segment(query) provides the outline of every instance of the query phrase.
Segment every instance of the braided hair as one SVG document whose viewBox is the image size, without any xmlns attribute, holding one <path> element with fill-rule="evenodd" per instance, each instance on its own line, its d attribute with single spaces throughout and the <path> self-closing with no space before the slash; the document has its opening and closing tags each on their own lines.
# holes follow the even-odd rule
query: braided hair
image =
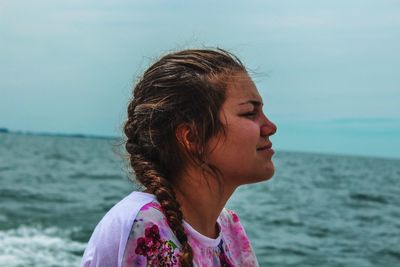
<svg viewBox="0 0 400 267">
<path fill-rule="evenodd" d="M 209 138 L 224 130 L 218 115 L 221 107 L 226 98 L 225 93 L 229 76 L 235 73 L 246 71 L 241 61 L 228 52 L 221 49 L 203 50 L 185 50 L 165 55 L 146 70 L 135 86 L 133 92 L 133 98 L 128 106 L 128 118 L 123 129 L 127 137 L 126 149 L 129 154 L 130 162 L 137 180 L 145 187 L 146 191 L 155 195 L 162 208 L 170 227 L 181 244 L 181 253 L 180 262 L 182 266 L 193 266 L 193 252 L 186 236 L 182 222 L 183 214 L 174 192 L 174 187 L 178 175 L 183 170 L 189 159 L 199 164 L 204 164 L 206 153 L 205 148 Z M 177 127 L 185 123 L 191 125 L 193 133 L 193 141 L 197 149 L 193 151 L 183 151 L 176 136 Z"/>
</svg>

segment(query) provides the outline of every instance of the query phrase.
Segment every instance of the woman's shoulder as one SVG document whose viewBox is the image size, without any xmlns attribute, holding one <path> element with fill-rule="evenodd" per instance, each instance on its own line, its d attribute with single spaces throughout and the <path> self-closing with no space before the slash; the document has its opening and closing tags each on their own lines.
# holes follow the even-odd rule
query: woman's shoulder
<svg viewBox="0 0 400 267">
<path fill-rule="evenodd" d="M 236 247 L 238 242 L 243 243 L 249 243 L 249 241 L 247 237 L 247 235 L 243 226 L 241 223 L 237 214 L 231 210 L 224 208 L 221 213 L 218 219 L 218 221 L 221 231 L 221 236 L 222 234 L 224 240 L 231 244 L 236 243 Z"/>
<path fill-rule="evenodd" d="M 156 221 L 161 219 L 165 219 L 165 215 L 164 214 L 161 206 L 158 201 L 154 199 L 154 200 L 142 206 L 138 213 L 134 222 L 147 220 L 150 221 Z"/>
<path fill-rule="evenodd" d="M 233 211 L 227 208 L 224 208 L 221 212 L 220 216 L 218 217 L 218 221 L 220 224 L 221 225 L 230 226 L 237 225 L 241 225 L 240 222 L 238 215 Z"/>
<path fill-rule="evenodd" d="M 133 235 L 137 236 L 142 234 L 146 234 L 147 232 L 156 230 L 156 231 L 160 232 L 162 238 L 169 239 L 173 239 L 175 243 L 178 243 L 174 233 L 169 225 L 168 220 L 159 202 L 155 198 L 154 200 L 141 207 L 134 220 L 132 227 L 130 231 L 130 238 Z"/>
<path fill-rule="evenodd" d="M 180 248 L 180 244 L 176 237 L 169 226 L 167 219 L 159 203 L 155 199 L 142 207 L 136 217 L 131 228 L 124 252 L 122 262 L 122 266 L 177 266 L 179 262 Z"/>
<path fill-rule="evenodd" d="M 240 221 L 240 220 L 237 214 L 233 211 L 229 209 L 225 208 L 224 208 L 221 213 L 218 219 L 218 222 L 221 229 L 221 233 L 224 237 L 224 239 L 228 239 L 232 241 L 239 240 L 245 241 L 247 244 L 248 240 L 248 239 L 244 228 Z"/>
<path fill-rule="evenodd" d="M 255 256 L 254 251 L 251 245 L 244 228 L 239 219 L 238 215 L 234 211 L 224 208 L 221 213 L 218 219 L 221 229 L 221 233 L 223 241 L 224 241 L 223 246 L 225 251 L 229 251 L 230 256 L 237 266 L 258 266 L 257 260 Z"/>
</svg>

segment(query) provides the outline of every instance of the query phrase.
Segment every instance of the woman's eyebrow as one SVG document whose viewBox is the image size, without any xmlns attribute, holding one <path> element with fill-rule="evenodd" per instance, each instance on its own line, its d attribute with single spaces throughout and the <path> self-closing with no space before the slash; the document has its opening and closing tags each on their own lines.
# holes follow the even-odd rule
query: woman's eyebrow
<svg viewBox="0 0 400 267">
<path fill-rule="evenodd" d="M 263 103 L 261 101 L 255 100 L 248 100 L 248 101 L 240 103 L 239 105 L 243 105 L 250 104 L 254 106 L 255 107 L 263 106 Z"/>
</svg>

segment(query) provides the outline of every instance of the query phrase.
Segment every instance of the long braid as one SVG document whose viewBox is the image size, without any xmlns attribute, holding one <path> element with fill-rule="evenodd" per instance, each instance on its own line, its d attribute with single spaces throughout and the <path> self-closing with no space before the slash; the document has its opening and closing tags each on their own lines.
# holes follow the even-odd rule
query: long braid
<svg viewBox="0 0 400 267">
<path fill-rule="evenodd" d="M 182 212 L 174 191 L 170 183 L 161 173 L 153 163 L 140 153 L 141 148 L 131 139 L 128 139 L 126 143 L 126 149 L 130 155 L 130 162 L 136 176 L 136 179 L 151 193 L 155 195 L 162 208 L 167 220 L 168 224 L 180 243 L 182 253 L 180 257 L 180 264 L 184 267 L 189 267 L 193 266 L 193 252 L 190 245 L 182 223 L 183 221 L 183 214 Z M 125 127 L 127 129 L 135 128 L 135 126 L 127 123 Z"/>
<path fill-rule="evenodd" d="M 130 162 L 137 180 L 145 187 L 147 191 L 155 195 L 162 208 L 170 227 L 181 245 L 180 264 L 185 267 L 193 266 L 193 253 L 183 226 L 183 214 L 173 189 L 177 182 L 176 178 L 190 160 L 203 163 L 206 155 L 206 146 L 209 139 L 223 129 L 218 114 L 224 100 L 226 86 L 224 78 L 229 74 L 240 72 L 245 72 L 245 68 L 235 56 L 223 50 L 185 50 L 167 55 L 151 66 L 143 75 L 134 88 L 134 98 L 128 106 L 128 119 L 125 125 L 124 130 L 127 137 L 126 149 L 130 155 Z M 176 136 L 176 128 L 183 123 L 196 126 L 193 130 L 193 141 L 199 149 L 196 151 L 182 151 Z"/>
</svg>

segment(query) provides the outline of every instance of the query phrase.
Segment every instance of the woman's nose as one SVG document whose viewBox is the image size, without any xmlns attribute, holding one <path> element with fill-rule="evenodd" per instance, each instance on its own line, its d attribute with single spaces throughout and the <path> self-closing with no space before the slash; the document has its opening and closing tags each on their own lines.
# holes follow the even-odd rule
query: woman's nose
<svg viewBox="0 0 400 267">
<path fill-rule="evenodd" d="M 277 126 L 271 121 L 266 118 L 265 117 L 265 121 L 261 126 L 260 133 L 262 137 L 265 137 L 270 136 L 276 133 L 277 129 Z"/>
</svg>

